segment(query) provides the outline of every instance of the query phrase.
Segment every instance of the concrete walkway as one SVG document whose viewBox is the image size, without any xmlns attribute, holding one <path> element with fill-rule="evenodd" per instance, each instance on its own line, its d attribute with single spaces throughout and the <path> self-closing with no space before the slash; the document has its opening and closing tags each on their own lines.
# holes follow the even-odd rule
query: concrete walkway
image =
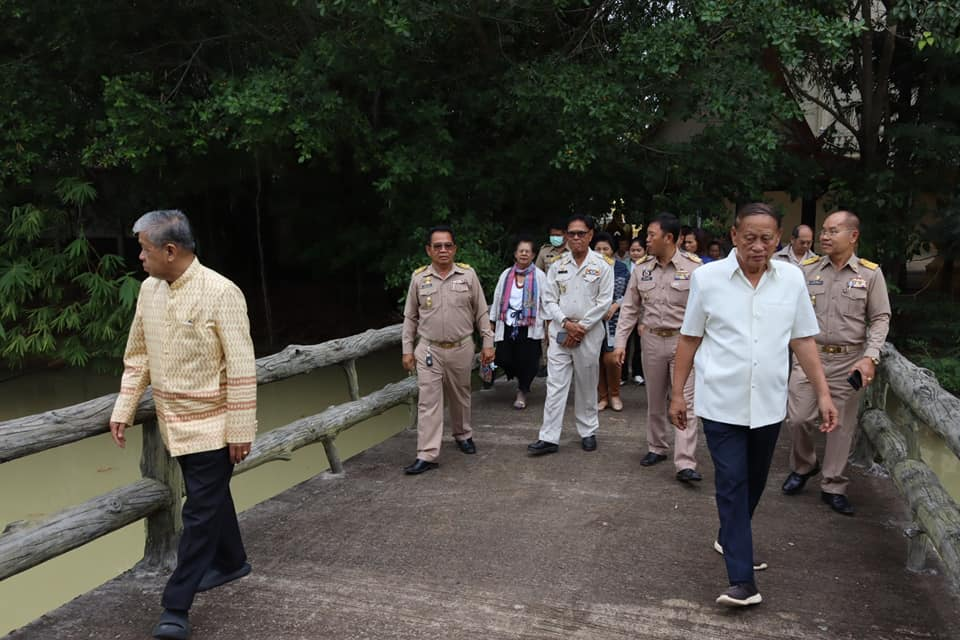
<svg viewBox="0 0 960 640">
<path fill-rule="evenodd" d="M 907 572 L 901 526 L 908 517 L 890 481 L 853 471 L 851 498 L 859 512 L 852 519 L 836 515 L 820 502 L 815 481 L 801 496 L 785 497 L 778 490 L 787 466 L 788 435 L 783 433 L 767 491 L 753 523 L 758 556 L 771 566 L 756 576 L 765 603 L 746 610 L 728 610 L 713 603 L 727 583 L 722 559 L 711 549 L 717 526 L 710 459 L 701 440 L 700 459 L 705 481 L 691 488 L 676 481 L 670 461 L 645 470 L 637 465 L 644 452 L 644 388 L 632 386 L 624 391 L 627 412 L 602 412 L 598 452 L 581 452 L 569 409 L 559 454 L 529 459 L 524 446 L 537 437 L 544 385 L 538 379 L 527 411 L 511 409 L 512 385 L 474 394 L 477 456 L 464 456 L 447 440 L 439 470 L 405 478 L 400 469 L 415 456 L 415 434 L 406 432 L 347 462 L 345 477 L 318 476 L 246 512 L 241 521 L 254 573 L 244 580 L 198 596 L 191 616 L 197 640 L 357 638 L 372 639 L 666 639 L 947 639 L 960 637 L 960 601 L 936 572 L 919 575 Z M 165 576 L 139 576 L 130 572 L 77 599 L 10 636 L 15 639 L 147 638 L 159 612 L 159 595 Z"/>
</svg>

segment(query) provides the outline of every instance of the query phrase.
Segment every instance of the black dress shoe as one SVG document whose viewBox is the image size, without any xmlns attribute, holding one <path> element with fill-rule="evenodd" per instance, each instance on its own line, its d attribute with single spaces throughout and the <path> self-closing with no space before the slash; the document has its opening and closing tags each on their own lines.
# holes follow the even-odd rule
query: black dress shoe
<svg viewBox="0 0 960 640">
<path fill-rule="evenodd" d="M 845 495 L 841 494 L 833 494 L 825 492 L 821 492 L 821 497 L 822 501 L 830 506 L 834 511 L 844 515 L 854 515 L 854 510 L 852 506 Z"/>
<path fill-rule="evenodd" d="M 667 455 L 659 454 L 652 452 L 648 452 L 641 461 L 640 465 L 645 467 L 654 465 L 667 459 Z"/>
<path fill-rule="evenodd" d="M 476 447 L 471 437 L 467 439 L 460 441 L 461 440 L 456 441 L 457 445 L 461 452 L 465 454 L 476 454 Z"/>
<path fill-rule="evenodd" d="M 540 440 L 535 441 L 537 442 L 532 443 L 527 447 L 528 453 L 534 456 L 542 455 L 552 453 L 556 453 L 559 449 L 558 445 Z"/>
<path fill-rule="evenodd" d="M 676 477 L 677 480 L 683 482 L 697 482 L 702 481 L 702 475 L 694 469 L 690 468 L 686 468 L 677 472 Z"/>
<path fill-rule="evenodd" d="M 404 472 L 407 474 L 412 475 L 420 474 L 426 471 L 438 468 L 439 463 L 426 461 L 418 458 L 414 463 L 409 466 L 404 468 Z"/>
<path fill-rule="evenodd" d="M 785 495 L 794 495 L 803 489 L 808 479 L 817 475 L 820 471 L 820 466 L 816 465 L 810 472 L 803 474 L 791 471 L 782 485 L 782 490 Z"/>
<path fill-rule="evenodd" d="M 582 449 L 589 452 L 596 450 L 597 446 L 596 435 L 592 435 L 581 439 Z"/>
</svg>

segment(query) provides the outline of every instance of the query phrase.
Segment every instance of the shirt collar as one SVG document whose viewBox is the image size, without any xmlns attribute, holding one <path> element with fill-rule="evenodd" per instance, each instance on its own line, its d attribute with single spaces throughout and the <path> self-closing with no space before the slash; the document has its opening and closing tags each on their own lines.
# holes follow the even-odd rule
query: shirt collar
<svg viewBox="0 0 960 640">
<path fill-rule="evenodd" d="M 192 280 L 200 271 L 201 266 L 198 258 L 194 256 L 193 260 L 188 268 L 173 282 L 169 286 L 171 290 L 176 290 L 184 286 Z"/>
<path fill-rule="evenodd" d="M 720 265 L 725 271 L 728 278 L 732 278 L 738 271 L 742 272 L 737 256 L 737 249 L 735 246 L 730 252 L 726 258 L 714 262 Z M 765 273 L 777 278 L 780 278 L 780 269 L 789 267 L 794 268 L 786 263 L 781 263 L 771 258 L 768 262 Z"/>
</svg>

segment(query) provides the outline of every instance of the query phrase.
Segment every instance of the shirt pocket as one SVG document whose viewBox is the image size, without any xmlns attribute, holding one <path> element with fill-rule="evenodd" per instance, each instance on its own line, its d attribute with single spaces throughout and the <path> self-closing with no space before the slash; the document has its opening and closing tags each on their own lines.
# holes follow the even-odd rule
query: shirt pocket
<svg viewBox="0 0 960 640">
<path fill-rule="evenodd" d="M 440 306 L 441 299 L 438 295 L 438 290 L 436 286 L 420 287 L 417 294 L 418 298 L 418 304 L 421 314 L 428 313 L 432 310 Z"/>
<path fill-rule="evenodd" d="M 593 283 L 597 281 L 600 277 L 600 272 L 596 271 L 586 270 L 583 275 L 583 280 L 588 283 Z"/>
<path fill-rule="evenodd" d="M 656 282 L 652 281 L 641 281 L 637 283 L 637 289 L 643 302 L 649 303 L 652 295 L 656 289 Z"/>
<path fill-rule="evenodd" d="M 678 305 L 685 306 L 687 302 L 689 294 L 690 284 L 690 280 L 673 280 L 668 289 L 668 300 L 671 305 Z"/>
<path fill-rule="evenodd" d="M 454 282 L 450 284 L 451 300 L 454 305 L 459 307 L 468 306 L 470 305 L 472 298 L 472 291 L 470 285 L 465 282 Z"/>
<path fill-rule="evenodd" d="M 865 317 L 867 297 L 867 290 L 863 288 L 857 288 L 847 287 L 842 290 L 841 295 L 841 299 L 840 310 L 843 315 L 861 318 Z"/>
</svg>

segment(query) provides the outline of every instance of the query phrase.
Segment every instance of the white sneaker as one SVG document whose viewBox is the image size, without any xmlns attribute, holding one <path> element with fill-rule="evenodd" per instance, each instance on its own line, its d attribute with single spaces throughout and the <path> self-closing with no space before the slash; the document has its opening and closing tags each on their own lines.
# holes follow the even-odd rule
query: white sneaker
<svg viewBox="0 0 960 640">
<path fill-rule="evenodd" d="M 758 604 L 762 602 L 762 597 L 754 585 L 738 584 L 731 587 L 717 598 L 716 602 L 727 606 L 742 607 Z"/>
<path fill-rule="evenodd" d="M 640 385 L 644 385 L 645 383 L 644 378 L 639 375 L 635 375 L 633 379 L 636 384 Z"/>
</svg>

